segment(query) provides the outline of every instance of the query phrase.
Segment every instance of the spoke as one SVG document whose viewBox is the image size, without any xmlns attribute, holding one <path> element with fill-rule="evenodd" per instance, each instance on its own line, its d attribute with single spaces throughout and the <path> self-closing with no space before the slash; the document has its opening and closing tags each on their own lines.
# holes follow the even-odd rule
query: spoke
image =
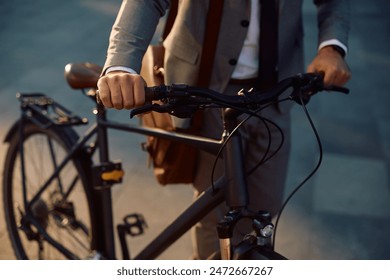
<svg viewBox="0 0 390 280">
<path fill-rule="evenodd" d="M 66 230 L 76 243 L 86 250 L 87 252 L 89 249 L 89 248 L 86 244 L 85 246 L 85 241 L 82 241 L 83 236 L 79 237 L 77 236 L 77 232 L 74 230 L 70 229 L 67 227 L 65 228 Z"/>
<path fill-rule="evenodd" d="M 69 187 L 69 188 L 65 194 L 64 193 L 63 201 L 66 201 L 75 187 L 79 179 L 78 175 L 75 175 L 75 177 L 72 181 Z"/>
<path fill-rule="evenodd" d="M 45 259 L 44 256 L 44 245 L 42 240 L 37 241 L 38 243 L 38 258 L 39 260 L 43 260 Z"/>
<path fill-rule="evenodd" d="M 25 144 L 24 155 L 26 164 L 25 165 L 25 175 L 26 179 L 27 195 L 30 194 L 27 198 L 27 200 L 32 197 L 34 193 L 38 193 L 38 191 L 45 176 L 45 169 L 42 168 L 44 161 L 43 157 L 45 153 L 45 150 L 43 150 L 43 145 L 42 136 L 40 135 L 32 139 L 28 138 Z M 20 181 L 21 183 L 21 176 Z"/>
<path fill-rule="evenodd" d="M 41 182 L 43 174 L 42 165 L 44 161 L 43 158 L 45 152 L 42 148 L 43 144 L 42 143 L 41 137 L 37 137 L 33 139 L 27 139 L 26 144 L 24 145 L 28 147 L 24 149 L 25 157 L 25 162 L 28 162 L 28 166 L 25 167 L 27 171 L 29 167 L 30 168 L 34 169 L 32 173 L 32 175 L 36 176 L 38 182 Z"/>
<path fill-rule="evenodd" d="M 83 236 L 83 231 L 81 232 L 73 229 L 67 225 L 58 226 L 56 223 L 55 218 L 51 217 L 51 226 L 49 230 L 54 232 L 48 234 L 53 237 L 67 249 L 74 252 L 74 254 L 80 254 L 80 250 L 81 248 L 89 253 L 89 236 L 85 234 Z"/>
<path fill-rule="evenodd" d="M 56 170 L 58 167 L 57 162 L 56 155 L 54 151 L 53 145 L 51 137 L 47 136 L 47 142 L 49 147 L 50 155 L 52 162 L 53 166 L 53 170 Z M 59 189 L 62 194 L 63 192 L 63 188 L 62 181 L 60 175 L 61 174 L 58 174 L 57 179 Z"/>
</svg>

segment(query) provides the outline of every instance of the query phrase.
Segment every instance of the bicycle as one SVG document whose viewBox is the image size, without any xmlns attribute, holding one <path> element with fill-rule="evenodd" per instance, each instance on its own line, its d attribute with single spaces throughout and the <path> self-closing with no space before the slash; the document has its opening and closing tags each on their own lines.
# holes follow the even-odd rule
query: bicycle
<svg viewBox="0 0 390 280">
<path fill-rule="evenodd" d="M 112 185 L 122 182 L 123 173 L 121 163 L 110 161 L 108 150 L 108 129 L 160 137 L 188 144 L 222 157 L 226 167 L 225 175 L 214 181 L 208 189 L 133 259 L 154 259 L 205 215 L 220 203 L 225 202 L 230 210 L 217 226 L 221 249 L 216 256 L 223 259 L 286 259 L 273 250 L 275 227 L 268 212 L 248 209 L 248 197 L 245 181 L 245 171 L 240 163 L 242 158 L 240 136 L 236 131 L 239 124 L 237 119 L 243 112 L 251 117 L 272 102 L 279 102 L 278 97 L 289 88 L 294 89 L 287 99 L 305 105 L 315 93 L 327 89 L 347 93 L 347 89 L 339 87 L 325 88 L 320 74 L 300 74 L 281 81 L 272 89 L 259 93 L 253 90 L 243 90 L 236 96 L 226 96 L 211 90 L 183 85 L 162 86 L 147 88 L 147 100 L 160 100 L 164 105 L 150 104 L 131 110 L 131 117 L 151 110 L 189 117 L 200 107 L 211 106 L 224 107 L 224 133 L 219 140 L 110 121 L 107 117 L 105 108 L 96 101 L 96 85 L 101 69 L 97 65 L 86 63 L 66 65 L 66 79 L 73 89 L 79 89 L 94 102 L 96 121 L 80 138 L 75 131 L 74 126 L 87 124 L 87 120 L 76 115 L 44 94 L 19 93 L 16 97 L 20 100 L 21 116 L 10 129 L 5 139 L 9 146 L 4 166 L 3 189 L 5 216 L 10 239 L 17 258 L 22 259 L 38 258 L 97 259 L 116 259 L 111 192 Z M 124 259 L 131 259 L 126 240 L 126 235 L 136 236 L 144 232 L 145 222 L 141 214 L 130 214 L 123 219 L 123 223 L 116 226 Z M 238 246 L 233 247 L 230 240 L 234 226 L 242 218 L 252 219 L 253 232 L 247 233 Z M 100 161 L 94 164 L 92 158 L 97 153 Z"/>
</svg>

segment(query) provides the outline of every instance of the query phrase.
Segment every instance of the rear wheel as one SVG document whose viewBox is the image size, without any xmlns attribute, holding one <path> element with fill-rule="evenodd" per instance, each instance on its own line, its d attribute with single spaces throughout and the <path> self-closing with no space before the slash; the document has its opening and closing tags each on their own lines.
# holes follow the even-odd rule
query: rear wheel
<svg viewBox="0 0 390 280">
<path fill-rule="evenodd" d="M 10 140 L 4 168 L 3 185 L 3 200 L 6 222 L 11 242 L 17 258 L 22 259 L 47 259 L 86 258 L 91 254 L 91 193 L 87 187 L 88 179 L 82 164 L 84 159 L 77 157 L 70 160 L 46 188 L 41 188 L 67 155 L 71 146 L 78 140 L 76 135 L 70 128 L 52 128 L 43 130 L 33 123 L 27 122 L 24 126 L 23 148 L 24 152 L 25 190 L 23 190 L 22 167 L 19 145 L 20 137 L 16 132 Z"/>
</svg>

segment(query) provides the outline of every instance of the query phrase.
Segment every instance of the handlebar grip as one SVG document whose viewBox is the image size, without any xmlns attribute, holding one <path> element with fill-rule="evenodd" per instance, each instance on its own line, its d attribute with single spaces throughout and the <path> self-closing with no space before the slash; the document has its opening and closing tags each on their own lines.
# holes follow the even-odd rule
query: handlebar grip
<svg viewBox="0 0 390 280">
<path fill-rule="evenodd" d="M 324 90 L 334 91 L 343 93 L 347 94 L 349 93 L 349 89 L 341 86 L 329 85 L 331 86 L 324 87 Z M 315 73 L 321 80 L 321 81 L 323 80 L 325 76 L 325 72 L 324 71 L 320 71 Z"/>
<path fill-rule="evenodd" d="M 318 78 L 319 76 L 321 80 L 323 80 L 325 76 L 325 72 L 324 71 L 321 71 L 314 73 L 318 75 Z"/>
<path fill-rule="evenodd" d="M 156 101 L 161 100 L 167 96 L 167 91 L 169 87 L 165 85 L 159 85 L 161 86 L 145 87 L 145 103 L 151 103 L 152 101 Z"/>
<path fill-rule="evenodd" d="M 159 95 L 157 89 L 156 91 L 156 87 L 145 87 L 145 103 L 151 103 L 152 101 L 159 100 Z"/>
</svg>

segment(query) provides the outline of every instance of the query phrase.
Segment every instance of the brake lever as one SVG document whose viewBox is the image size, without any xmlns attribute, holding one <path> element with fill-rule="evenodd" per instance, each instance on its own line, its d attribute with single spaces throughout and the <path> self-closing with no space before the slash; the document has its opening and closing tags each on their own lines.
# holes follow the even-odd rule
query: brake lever
<svg viewBox="0 0 390 280">
<path fill-rule="evenodd" d="M 349 94 L 350 90 L 347 88 L 339 86 L 337 86 L 331 85 L 333 86 L 328 86 L 324 88 L 324 90 L 329 91 L 333 91 L 345 94 Z"/>
<path fill-rule="evenodd" d="M 148 104 L 141 107 L 135 108 L 130 111 L 130 118 L 132 118 L 137 115 L 146 113 L 152 111 L 163 113 L 163 112 L 167 112 L 166 108 L 158 104 L 154 103 L 155 104 Z"/>
<path fill-rule="evenodd" d="M 308 91 L 307 88 L 303 87 L 304 88 L 300 88 L 296 87 L 298 88 L 294 88 L 293 92 L 290 94 L 289 98 L 297 103 L 297 104 L 302 105 L 307 105 L 310 100 L 312 96 L 318 93 L 318 91 L 314 90 Z"/>
<path fill-rule="evenodd" d="M 168 113 L 174 116 L 181 118 L 189 118 L 193 117 L 194 114 L 197 109 L 197 106 L 194 107 L 190 106 L 185 107 L 175 106 L 175 104 L 164 104 L 162 105 L 155 103 L 151 104 L 148 104 L 138 108 L 136 108 L 130 111 L 130 118 L 132 118 L 137 115 L 142 114 L 153 111 L 155 112 L 162 113 Z"/>
<path fill-rule="evenodd" d="M 305 105 L 310 101 L 311 97 L 320 92 L 316 90 L 312 91 L 306 91 L 304 88 L 300 90 L 297 88 L 298 89 L 294 89 L 294 90 L 289 97 L 290 99 L 294 101 L 300 105 Z M 349 89 L 344 87 L 336 86 L 326 86 L 328 87 L 324 87 L 321 91 L 332 91 L 341 93 L 345 94 L 349 94 Z"/>
</svg>

